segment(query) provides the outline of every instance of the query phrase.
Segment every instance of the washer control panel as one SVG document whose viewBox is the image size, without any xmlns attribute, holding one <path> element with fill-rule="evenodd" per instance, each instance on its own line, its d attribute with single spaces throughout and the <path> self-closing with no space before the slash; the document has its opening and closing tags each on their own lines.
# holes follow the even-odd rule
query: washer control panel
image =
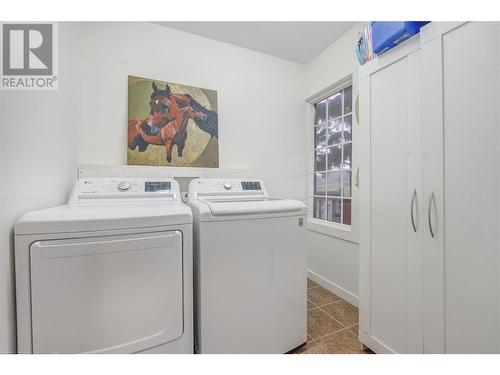
<svg viewBox="0 0 500 375">
<path fill-rule="evenodd" d="M 81 199 L 121 198 L 138 198 L 165 197 L 176 198 L 180 197 L 178 190 L 178 185 L 176 181 L 172 179 L 142 178 L 86 178 L 78 181 L 70 199 L 77 201 Z"/>
<path fill-rule="evenodd" d="M 261 190 L 261 187 L 260 182 L 256 181 L 242 181 L 241 184 L 243 190 Z"/>
<path fill-rule="evenodd" d="M 268 196 L 264 185 L 261 180 L 248 178 L 240 179 L 205 178 L 199 178 L 191 181 L 189 185 L 188 200 L 193 199 L 197 196 L 204 196 L 217 195 L 231 197 L 235 197 L 243 195 L 255 195 Z"/>
</svg>

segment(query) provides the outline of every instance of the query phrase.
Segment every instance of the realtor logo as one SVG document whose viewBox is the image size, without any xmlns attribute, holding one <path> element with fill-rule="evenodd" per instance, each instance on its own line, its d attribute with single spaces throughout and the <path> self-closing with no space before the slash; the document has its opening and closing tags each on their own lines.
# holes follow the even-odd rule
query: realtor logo
<svg viewBox="0 0 500 375">
<path fill-rule="evenodd" d="M 57 65 L 57 24 L 53 23 L 3 23 L 1 26 L 1 56 L 0 60 L 1 64 L 0 89 L 7 90 L 52 90 L 58 88 Z"/>
</svg>

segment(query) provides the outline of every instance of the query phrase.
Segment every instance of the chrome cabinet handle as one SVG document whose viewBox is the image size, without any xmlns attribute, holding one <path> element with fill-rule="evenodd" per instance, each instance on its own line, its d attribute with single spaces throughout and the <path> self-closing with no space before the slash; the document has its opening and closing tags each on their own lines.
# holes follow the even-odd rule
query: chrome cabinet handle
<svg viewBox="0 0 500 375">
<path fill-rule="evenodd" d="M 434 192 L 433 192 L 429 201 L 428 210 L 428 223 L 431 236 L 433 239 L 435 236 L 435 234 L 432 226 L 431 217 L 431 209 L 433 204 L 435 207 L 435 196 Z"/>
<path fill-rule="evenodd" d="M 359 188 L 359 166 L 357 169 L 355 180 L 355 186 Z"/>
<path fill-rule="evenodd" d="M 414 205 L 417 199 L 417 193 L 416 189 L 415 189 L 412 197 L 410 211 L 411 209 L 411 218 L 412 226 L 415 233 L 417 230 L 416 223 L 414 219 Z"/>
</svg>

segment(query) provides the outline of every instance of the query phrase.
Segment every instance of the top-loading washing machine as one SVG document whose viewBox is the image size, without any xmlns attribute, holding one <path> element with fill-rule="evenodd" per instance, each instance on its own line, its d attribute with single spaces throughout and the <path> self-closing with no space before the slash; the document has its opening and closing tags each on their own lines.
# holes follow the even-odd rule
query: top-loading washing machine
<svg viewBox="0 0 500 375">
<path fill-rule="evenodd" d="M 193 353 L 192 272 L 192 211 L 181 202 L 179 188 L 176 181 L 171 179 L 113 178 L 84 178 L 76 183 L 68 204 L 25 214 L 15 225 L 15 247 L 18 353 Z"/>
<path fill-rule="evenodd" d="M 306 206 L 300 201 L 273 198 L 269 196 L 262 181 L 255 179 L 212 179 L 202 178 L 192 180 L 189 185 L 188 202 L 193 211 L 195 274 L 195 346 L 198 353 L 285 353 L 305 343 L 307 338 L 307 289 L 305 228 Z"/>
</svg>

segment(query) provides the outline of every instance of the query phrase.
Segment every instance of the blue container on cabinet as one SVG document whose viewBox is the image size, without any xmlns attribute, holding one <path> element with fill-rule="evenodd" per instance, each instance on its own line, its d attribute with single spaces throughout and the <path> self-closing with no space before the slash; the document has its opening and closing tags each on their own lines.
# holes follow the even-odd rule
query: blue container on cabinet
<svg viewBox="0 0 500 375">
<path fill-rule="evenodd" d="M 413 21 L 391 22 L 383 22 L 375 21 L 371 22 L 372 36 L 372 44 L 374 53 L 379 55 L 394 47 L 419 32 L 421 27 L 430 22 L 428 21 Z"/>
</svg>

